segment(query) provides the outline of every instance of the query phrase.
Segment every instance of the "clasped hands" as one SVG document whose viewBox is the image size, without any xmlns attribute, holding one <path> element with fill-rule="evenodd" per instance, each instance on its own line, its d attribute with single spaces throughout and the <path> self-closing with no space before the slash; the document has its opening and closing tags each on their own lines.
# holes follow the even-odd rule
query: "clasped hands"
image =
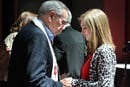
<svg viewBox="0 0 130 87">
<path fill-rule="evenodd" d="M 69 77 L 65 78 L 59 81 L 63 84 L 63 87 L 72 87 L 71 82 L 72 84 L 72 80 L 73 78 L 72 77 Z"/>
</svg>

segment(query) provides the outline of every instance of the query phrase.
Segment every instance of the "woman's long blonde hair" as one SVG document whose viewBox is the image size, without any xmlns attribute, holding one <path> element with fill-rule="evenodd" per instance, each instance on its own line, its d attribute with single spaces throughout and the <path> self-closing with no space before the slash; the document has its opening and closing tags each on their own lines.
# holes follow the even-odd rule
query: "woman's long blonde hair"
<svg viewBox="0 0 130 87">
<path fill-rule="evenodd" d="M 22 28 L 35 17 L 38 15 L 34 13 L 29 11 L 23 11 L 16 20 L 12 26 L 10 30 L 10 32 L 19 32 L 21 29 Z"/>
<path fill-rule="evenodd" d="M 79 18 L 80 21 L 84 21 L 84 22 L 88 28 L 89 28 L 91 32 L 91 36 L 90 39 L 87 44 L 87 48 L 88 52 L 94 52 L 97 48 L 103 44 L 107 44 L 110 45 L 115 51 L 115 46 L 113 42 L 111 33 L 109 23 L 107 16 L 102 10 L 98 9 L 93 9 L 89 10 L 82 14 Z"/>
</svg>

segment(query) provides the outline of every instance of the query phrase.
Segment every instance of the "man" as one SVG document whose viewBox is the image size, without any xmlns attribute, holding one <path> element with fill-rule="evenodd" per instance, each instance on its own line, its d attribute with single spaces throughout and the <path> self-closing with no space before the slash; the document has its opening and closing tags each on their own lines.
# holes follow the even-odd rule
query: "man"
<svg viewBox="0 0 130 87">
<path fill-rule="evenodd" d="M 58 82 L 58 74 L 57 65 L 54 53 L 50 42 L 52 42 L 54 36 L 63 30 L 64 25 L 67 21 L 68 17 L 68 10 L 69 10 L 62 2 L 53 0 L 49 0 L 51 1 L 45 1 L 41 6 L 38 11 L 38 17 L 35 18 L 22 29 L 21 30 L 16 37 L 14 41 L 12 50 L 9 68 L 8 79 L 8 87 L 64 87 L 61 82 Z"/>
<path fill-rule="evenodd" d="M 54 38 L 54 42 L 53 46 L 55 53 L 58 63 L 60 72 L 61 79 L 65 77 L 70 76 L 77 78 L 81 77 L 80 76 L 80 69 L 82 64 L 83 64 L 85 56 L 85 39 L 82 34 L 78 31 L 72 28 L 72 26 L 70 25 L 72 17 L 72 15 L 70 11 L 69 14 L 69 19 L 68 17 L 69 23 L 64 26 L 64 28 L 63 32 L 58 35 Z"/>
</svg>

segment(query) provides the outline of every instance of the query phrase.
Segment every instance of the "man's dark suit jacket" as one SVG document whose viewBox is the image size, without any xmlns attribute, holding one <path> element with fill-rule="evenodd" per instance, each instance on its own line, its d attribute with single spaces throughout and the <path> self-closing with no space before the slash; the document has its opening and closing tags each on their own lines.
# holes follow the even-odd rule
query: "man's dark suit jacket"
<svg viewBox="0 0 130 87">
<path fill-rule="evenodd" d="M 56 57 L 57 57 L 58 64 L 59 66 L 60 74 L 67 73 L 67 74 L 72 76 L 75 77 L 79 77 L 80 75 L 80 70 L 82 63 L 83 65 L 85 54 L 85 39 L 81 33 L 79 31 L 75 30 L 70 26 L 68 26 L 61 34 L 57 35 L 54 39 L 54 43 L 53 45 Z"/>
<path fill-rule="evenodd" d="M 46 37 L 42 30 L 36 26 L 35 26 L 33 22 L 31 22 L 28 24 L 19 32 L 14 41 L 11 57 L 10 61 L 8 77 L 8 87 L 62 87 L 62 84 L 59 82 L 54 82 L 51 78 L 50 80 L 52 68 L 52 57 L 48 42 Z"/>
</svg>

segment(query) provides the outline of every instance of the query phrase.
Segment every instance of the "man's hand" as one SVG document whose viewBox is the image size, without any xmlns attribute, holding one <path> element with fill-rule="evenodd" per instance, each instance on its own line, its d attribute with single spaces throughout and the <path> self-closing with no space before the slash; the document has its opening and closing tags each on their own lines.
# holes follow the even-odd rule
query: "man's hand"
<svg viewBox="0 0 130 87">
<path fill-rule="evenodd" d="M 71 82 L 72 82 L 72 78 L 70 77 L 66 78 L 65 78 L 59 81 L 63 84 L 63 87 L 72 87 Z"/>
</svg>

